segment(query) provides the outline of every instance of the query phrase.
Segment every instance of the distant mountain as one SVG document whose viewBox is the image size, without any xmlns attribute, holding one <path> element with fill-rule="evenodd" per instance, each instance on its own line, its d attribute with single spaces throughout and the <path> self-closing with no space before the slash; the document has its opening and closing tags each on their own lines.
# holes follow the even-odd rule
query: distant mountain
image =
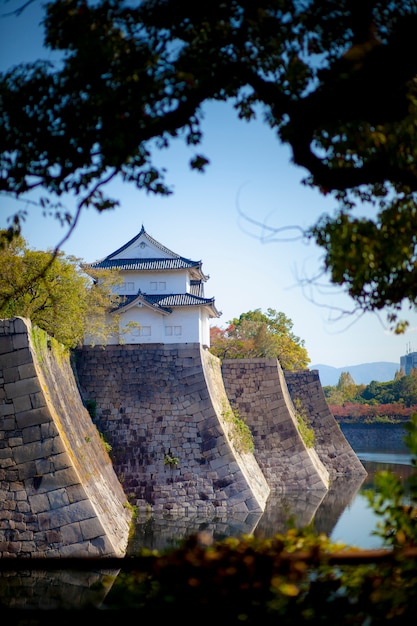
<svg viewBox="0 0 417 626">
<path fill-rule="evenodd" d="M 319 371 L 319 375 L 322 386 L 336 386 L 342 372 L 349 372 L 357 385 L 362 384 L 366 385 L 373 381 L 380 382 L 387 382 L 393 380 L 397 371 L 400 369 L 399 363 L 387 362 L 375 362 L 337 368 L 328 365 L 318 364 L 309 366 L 309 369 Z"/>
</svg>

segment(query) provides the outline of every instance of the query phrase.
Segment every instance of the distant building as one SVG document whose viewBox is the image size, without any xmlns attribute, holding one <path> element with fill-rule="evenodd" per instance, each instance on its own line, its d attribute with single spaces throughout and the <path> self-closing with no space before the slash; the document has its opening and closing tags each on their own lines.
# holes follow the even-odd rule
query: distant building
<svg viewBox="0 0 417 626">
<path fill-rule="evenodd" d="M 412 370 L 417 368 L 417 352 L 412 352 L 400 357 L 400 364 L 401 370 L 406 376 L 410 375 Z"/>
<path fill-rule="evenodd" d="M 164 344 L 183 343 L 199 343 L 206 347 L 210 347 L 210 333 L 209 322 L 211 318 L 218 318 L 221 314 L 216 308 L 214 298 L 204 298 L 204 283 L 210 278 L 202 272 L 202 261 L 193 261 L 170 250 L 150 236 L 142 226 L 140 232 L 123 246 L 103 259 L 83 266 L 86 273 L 90 269 L 117 269 L 123 277 L 123 285 L 118 289 L 121 299 L 120 306 L 114 312 L 120 316 L 119 335 L 110 338 L 107 344 L 133 344 L 160 343 Z M 86 337 L 84 343 L 88 344 L 92 338 Z"/>
</svg>

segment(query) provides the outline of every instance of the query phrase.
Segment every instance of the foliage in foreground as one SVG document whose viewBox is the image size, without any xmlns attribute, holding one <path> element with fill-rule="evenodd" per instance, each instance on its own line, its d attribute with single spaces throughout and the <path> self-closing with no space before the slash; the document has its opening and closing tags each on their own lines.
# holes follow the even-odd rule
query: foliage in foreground
<svg viewBox="0 0 417 626">
<path fill-rule="evenodd" d="M 416 587 L 417 581 L 417 559 L 415 550 L 412 557 L 403 552 L 384 552 L 383 557 L 366 555 L 352 548 L 331 545 L 326 537 L 315 537 L 308 531 L 293 531 L 268 539 L 258 540 L 252 536 L 227 540 L 211 545 L 204 545 L 204 534 L 190 538 L 179 548 L 157 556 L 149 555 L 142 557 L 139 568 L 119 575 L 106 601 L 107 608 L 129 607 L 161 619 L 180 620 L 180 623 L 189 623 L 203 613 L 205 619 L 220 619 L 222 623 L 237 624 L 292 624 L 296 623 L 345 624 L 380 624 L 384 623 L 403 624 L 415 617 L 417 609 Z"/>
<path fill-rule="evenodd" d="M 106 600 L 106 608 L 129 607 L 157 619 L 178 620 L 183 624 L 194 623 L 197 615 L 227 624 L 315 624 L 372 626 L 382 624 L 400 625 L 413 623 L 417 612 L 417 520 L 416 514 L 417 494 L 417 475 L 415 471 L 410 485 L 411 501 L 405 505 L 403 488 L 398 478 L 388 471 L 378 477 L 379 492 L 376 496 L 369 495 L 370 502 L 381 519 L 375 532 L 383 538 L 386 549 L 365 551 L 332 542 L 324 535 L 315 535 L 310 529 L 292 530 L 268 539 L 258 539 L 251 535 L 213 543 L 203 534 L 191 537 L 180 546 L 160 554 L 144 551 L 133 567 L 119 575 Z M 413 456 L 412 465 L 417 468 L 417 413 L 407 426 L 408 433 L 405 440 Z"/>
</svg>

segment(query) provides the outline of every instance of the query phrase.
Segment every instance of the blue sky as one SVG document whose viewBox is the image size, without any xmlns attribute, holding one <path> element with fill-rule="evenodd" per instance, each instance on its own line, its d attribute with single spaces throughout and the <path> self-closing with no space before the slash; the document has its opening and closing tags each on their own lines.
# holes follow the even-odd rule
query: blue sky
<svg viewBox="0 0 417 626">
<path fill-rule="evenodd" d="M 305 228 L 313 224 L 322 213 L 332 213 L 336 203 L 301 184 L 305 171 L 291 164 L 289 150 L 278 142 L 273 133 L 261 120 L 249 124 L 238 119 L 229 104 L 210 103 L 205 106 L 204 141 L 198 150 L 212 161 L 205 174 L 190 171 L 188 162 L 193 153 L 179 142 L 167 150 L 157 153 L 157 162 L 167 167 L 167 181 L 173 185 L 174 194 L 165 198 L 152 197 L 126 184 L 114 184 L 107 190 L 120 201 L 120 207 L 101 215 L 90 209 L 83 214 L 77 228 L 63 248 L 65 252 L 88 262 L 97 260 L 114 251 L 138 233 L 142 225 L 152 237 L 182 256 L 203 262 L 203 271 L 210 276 L 205 287 L 205 297 L 214 297 L 222 316 L 214 323 L 225 327 L 228 321 L 244 312 L 258 308 L 265 312 L 269 308 L 284 312 L 293 321 L 293 332 L 304 340 L 312 364 L 324 364 L 338 367 L 380 361 L 398 362 L 408 350 L 417 351 L 417 315 L 409 316 L 410 330 L 403 336 L 394 336 L 384 327 L 385 317 L 368 314 L 359 319 L 341 314 L 353 310 L 353 303 L 339 288 L 331 286 L 327 280 L 320 279 L 320 287 L 311 280 L 320 273 L 321 250 L 312 243 L 308 245 L 296 238 L 299 232 L 295 227 L 273 237 L 274 229 L 299 226 Z M 51 57 L 50 53 L 41 50 L 42 32 L 37 26 L 41 17 L 37 2 L 19 17 L 1 17 L 0 22 L 0 71 L 20 62 Z M 43 218 L 39 208 L 28 206 L 29 214 L 22 233 L 30 247 L 43 250 L 54 247 L 66 232 L 54 220 Z M 7 218 L 22 206 L 0 195 L 0 228 L 7 226 Z M 1 12 L 17 5 L 17 0 L 0 5 Z M 76 207 L 73 198 L 63 200 L 69 209 Z"/>
</svg>

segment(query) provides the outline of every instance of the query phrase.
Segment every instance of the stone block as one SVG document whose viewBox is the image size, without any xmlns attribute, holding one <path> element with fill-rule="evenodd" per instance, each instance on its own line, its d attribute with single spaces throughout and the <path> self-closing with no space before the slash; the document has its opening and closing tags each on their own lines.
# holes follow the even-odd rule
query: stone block
<svg viewBox="0 0 417 626">
<path fill-rule="evenodd" d="M 20 350 L 25 349 L 29 346 L 28 337 L 26 333 L 22 333 L 20 334 L 15 334 L 13 337 L 13 349 L 16 351 Z"/>
<path fill-rule="evenodd" d="M 69 524 L 60 526 L 60 530 L 63 544 L 70 545 L 75 545 L 81 543 L 83 539 L 80 527 L 80 525 L 77 521 L 76 523 Z"/>
<path fill-rule="evenodd" d="M 15 414 L 31 410 L 32 408 L 31 400 L 29 395 L 26 394 L 21 396 L 13 398 L 13 403 Z"/>
<path fill-rule="evenodd" d="M 5 383 L 4 388 L 5 388 L 6 396 L 11 399 L 14 399 L 18 397 L 39 392 L 41 389 L 39 381 L 37 377 L 33 377 L 27 379 L 16 381 L 12 383 Z"/>
<path fill-rule="evenodd" d="M 43 458 L 47 452 L 49 446 L 49 442 L 34 441 L 21 446 L 13 450 L 13 458 L 16 464 L 24 464 L 30 461 L 35 460 L 39 458 Z"/>
<path fill-rule="evenodd" d="M 0 355 L 1 355 L 13 352 L 13 343 L 12 338 L 9 333 L 5 334 L 3 325 L 0 322 Z"/>
<path fill-rule="evenodd" d="M 33 426 L 22 429 L 22 433 L 23 443 L 31 443 L 35 441 L 39 441 L 41 438 L 41 430 L 40 425 L 36 425 L 34 426 Z"/>
<path fill-rule="evenodd" d="M 3 376 L 3 384 L 14 382 L 20 379 L 19 370 L 18 366 L 13 366 L 11 367 L 6 367 L 2 370 Z"/>
<path fill-rule="evenodd" d="M 25 379 L 30 378 L 38 376 L 37 375 L 36 369 L 32 361 L 18 366 L 18 371 L 20 379 Z"/>
<path fill-rule="evenodd" d="M 32 410 L 23 411 L 16 415 L 17 426 L 21 429 L 32 426 L 41 424 L 47 422 L 51 420 L 50 416 L 44 408 L 30 409 Z"/>
<path fill-rule="evenodd" d="M 104 535 L 103 527 L 96 516 L 87 520 L 81 521 L 79 525 L 80 527 L 82 538 L 84 540 L 90 540 Z"/>
<path fill-rule="evenodd" d="M 30 495 L 28 498 L 32 513 L 39 514 L 37 513 L 42 513 L 49 510 L 50 506 L 49 500 L 46 494 L 44 493 L 42 494 Z"/>
<path fill-rule="evenodd" d="M 56 489 L 47 493 L 51 509 L 55 509 L 60 508 L 69 504 L 70 503 L 66 489 L 60 488 L 61 489 Z"/>
<path fill-rule="evenodd" d="M 1 425 L 2 429 L 6 429 L 15 428 L 15 422 L 14 417 L 15 413 L 14 406 L 12 402 L 5 403 L 0 403 L 0 415 Z M 13 420 L 9 420 L 1 419 L 9 416 L 13 416 Z M 7 420 L 8 422 L 8 427 L 7 424 Z"/>
</svg>

